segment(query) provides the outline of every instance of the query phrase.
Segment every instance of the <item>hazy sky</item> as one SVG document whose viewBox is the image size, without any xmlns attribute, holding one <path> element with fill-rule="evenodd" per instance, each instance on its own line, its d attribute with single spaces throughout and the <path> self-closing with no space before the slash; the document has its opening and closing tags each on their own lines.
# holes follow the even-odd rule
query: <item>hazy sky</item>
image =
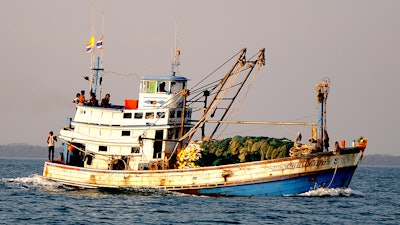
<svg viewBox="0 0 400 225">
<path fill-rule="evenodd" d="M 240 1 L 233 0 L 173 1 L 43 1 L 0 0 L 1 5 L 0 22 L 0 62 L 1 68 L 0 93 L 3 98 L 0 117 L 1 129 L 0 144 L 25 143 L 45 146 L 46 136 L 51 129 L 57 134 L 64 125 L 67 117 L 73 116 L 74 106 L 70 101 L 80 89 L 88 89 L 88 83 L 81 77 L 88 74 L 90 66 L 89 56 L 85 52 L 85 45 L 89 39 L 91 31 L 93 4 L 96 12 L 96 37 L 101 34 L 101 11 L 105 13 L 104 36 L 104 70 L 120 73 L 136 73 L 142 75 L 170 75 L 170 54 L 174 41 L 174 22 L 178 24 L 178 41 L 182 52 L 180 74 L 191 79 L 193 84 L 206 75 L 243 47 L 247 47 L 250 56 L 262 48 L 266 48 L 267 65 L 260 71 L 237 120 L 291 121 L 303 118 L 307 121 L 314 121 L 316 112 L 315 95 L 315 86 L 325 76 L 329 77 L 332 84 L 328 100 L 328 132 L 332 141 L 344 139 L 348 143 L 362 135 L 370 139 L 366 154 L 389 154 L 400 155 L 398 144 L 400 121 L 400 95 L 398 91 L 400 84 L 400 1 L 374 0 L 349 0 L 325 1 L 321 0 L 291 1 L 280 0 Z M 112 104 L 123 104 L 124 98 L 138 98 L 138 78 L 134 76 L 118 76 L 108 73 L 103 80 L 103 92 L 110 92 Z M 296 132 L 301 131 L 304 138 L 308 138 L 311 130 L 307 127 L 267 127 L 249 132 L 235 134 L 294 138 Z"/>
</svg>

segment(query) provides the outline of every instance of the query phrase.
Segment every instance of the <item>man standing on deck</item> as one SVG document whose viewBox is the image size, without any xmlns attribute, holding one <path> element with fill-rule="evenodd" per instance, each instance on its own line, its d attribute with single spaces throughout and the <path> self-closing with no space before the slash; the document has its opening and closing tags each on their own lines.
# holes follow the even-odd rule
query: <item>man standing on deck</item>
<svg viewBox="0 0 400 225">
<path fill-rule="evenodd" d="M 53 161 L 54 159 L 54 142 L 58 140 L 57 139 L 56 136 L 53 135 L 53 131 L 50 131 L 47 139 L 48 149 L 48 160 L 51 161 L 49 160 Z M 51 159 L 50 157 L 51 155 Z"/>
</svg>

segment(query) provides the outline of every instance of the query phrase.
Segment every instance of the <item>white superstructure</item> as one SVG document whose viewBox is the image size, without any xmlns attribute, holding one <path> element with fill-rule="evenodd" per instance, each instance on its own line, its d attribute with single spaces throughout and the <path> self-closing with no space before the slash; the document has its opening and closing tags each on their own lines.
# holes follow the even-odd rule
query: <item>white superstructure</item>
<svg viewBox="0 0 400 225">
<path fill-rule="evenodd" d="M 183 77 L 171 76 L 158 76 L 156 77 L 142 77 L 140 84 L 140 92 L 138 100 L 127 99 L 124 106 L 114 106 L 110 108 L 77 105 L 76 113 L 69 126 L 60 131 L 60 137 L 64 142 L 63 161 L 71 165 L 84 162 L 83 167 L 101 169 L 129 169 L 133 170 L 146 169 L 152 165 L 160 166 L 165 158 L 170 156 L 177 146 L 182 127 L 182 114 L 184 118 L 184 129 L 188 129 L 193 126 L 188 122 L 191 116 L 191 109 L 187 107 L 185 113 L 182 113 L 183 99 L 180 92 L 187 87 L 187 79 Z"/>
</svg>

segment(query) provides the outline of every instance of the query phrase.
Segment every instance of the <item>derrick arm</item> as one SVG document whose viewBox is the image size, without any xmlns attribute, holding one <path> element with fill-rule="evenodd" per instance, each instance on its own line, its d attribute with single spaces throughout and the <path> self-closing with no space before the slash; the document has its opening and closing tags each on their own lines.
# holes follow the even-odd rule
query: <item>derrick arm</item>
<svg viewBox="0 0 400 225">
<path fill-rule="evenodd" d="M 192 138 L 197 129 L 201 127 L 207 120 L 211 112 L 211 118 L 215 112 L 215 111 L 222 100 L 229 100 L 228 105 L 224 108 L 224 111 L 218 121 L 222 121 L 226 116 L 231 107 L 251 74 L 256 66 L 259 68 L 265 64 L 265 49 L 260 50 L 255 61 L 246 61 L 246 50 L 244 47 L 241 51 L 235 63 L 228 72 L 221 80 L 217 86 L 210 102 L 206 104 L 205 108 L 201 117 L 190 131 L 181 137 L 181 141 L 187 138 L 186 144 L 188 144 Z M 242 78 L 240 78 L 239 84 L 234 84 L 240 74 L 244 70 L 243 67 L 243 66 L 248 66 L 249 70 L 247 74 Z M 232 87 L 236 88 L 230 94 L 234 96 L 226 99 L 223 98 Z M 211 136 L 212 137 L 220 126 L 220 123 L 218 123 L 213 132 Z M 213 114 L 210 110 L 214 110 Z"/>
<path fill-rule="evenodd" d="M 223 121 L 228 112 L 245 84 L 249 77 L 253 71 L 253 70 L 256 65 L 260 68 L 261 66 L 265 65 L 265 49 L 263 49 L 259 51 L 259 54 L 256 60 L 254 61 L 248 61 L 246 62 L 249 67 L 250 65 L 250 69 L 238 88 L 237 88 L 236 92 L 232 98 L 231 97 L 230 102 L 229 104 L 225 109 L 225 111 L 219 120 L 220 121 Z M 218 129 L 221 124 L 222 123 L 218 122 L 214 130 L 210 136 L 210 138 L 212 138 Z"/>
<path fill-rule="evenodd" d="M 223 78 L 218 86 L 217 90 L 212 99 L 208 105 L 205 109 L 203 114 L 199 120 L 195 125 L 189 132 L 182 136 L 181 137 L 180 141 L 181 141 L 187 138 L 186 145 L 189 143 L 193 136 L 196 130 L 202 125 L 203 125 L 206 120 L 207 115 L 210 111 L 214 105 L 218 97 L 226 83 L 232 74 L 232 73 L 237 66 L 245 60 L 246 48 L 242 49 L 235 63 L 229 71 Z M 186 107 L 185 105 L 182 107 Z M 185 111 L 185 110 L 186 109 L 182 110 Z"/>
</svg>

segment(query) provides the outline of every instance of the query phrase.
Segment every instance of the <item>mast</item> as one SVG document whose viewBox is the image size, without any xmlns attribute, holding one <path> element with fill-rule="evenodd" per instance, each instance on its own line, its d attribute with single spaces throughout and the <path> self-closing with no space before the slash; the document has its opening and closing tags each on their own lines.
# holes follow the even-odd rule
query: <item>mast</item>
<svg viewBox="0 0 400 225">
<path fill-rule="evenodd" d="M 183 149 L 183 141 L 182 137 L 184 136 L 185 123 L 186 111 L 186 105 L 187 97 L 189 94 L 189 90 L 185 89 L 183 89 L 181 94 L 183 98 L 182 112 L 181 119 L 180 139 L 180 148 Z M 185 146 L 187 144 L 186 142 Z"/>
<path fill-rule="evenodd" d="M 207 107 L 207 99 L 210 94 L 211 93 L 207 90 L 205 90 L 204 92 L 203 90 L 204 102 L 204 109 L 203 111 L 204 113 Z M 205 123 L 204 122 L 201 128 L 202 132 L 202 140 L 205 136 Z"/>
<path fill-rule="evenodd" d="M 97 56 L 97 61 L 96 65 L 92 69 L 94 72 L 94 82 L 93 93 L 97 94 L 97 90 L 98 86 L 100 86 L 99 97 L 101 100 L 102 81 L 102 77 L 99 78 L 99 71 L 104 71 L 103 66 L 103 46 L 104 26 L 104 11 L 103 9 L 102 16 L 102 33 L 97 42 L 96 43 L 96 47 L 100 52 L 100 56 Z"/>
<path fill-rule="evenodd" d="M 102 33 L 96 43 L 95 40 L 95 30 L 94 13 L 92 10 L 92 15 L 91 36 L 86 46 L 87 53 L 90 54 L 90 63 L 91 67 L 90 78 L 84 78 L 88 80 L 89 80 L 89 87 L 90 93 L 92 93 L 96 94 L 98 86 L 100 85 L 100 99 L 101 97 L 101 91 L 102 77 L 99 78 L 99 71 L 103 71 L 103 46 L 104 24 L 104 12 L 103 10 L 102 17 Z M 96 56 L 95 52 L 96 48 L 100 52 L 100 56 Z"/>
<path fill-rule="evenodd" d="M 326 101 L 328 97 L 329 89 L 329 82 L 330 84 L 329 77 L 328 79 L 327 77 L 323 79 L 323 82 L 317 85 L 317 95 L 318 113 L 318 117 L 317 144 L 317 149 L 319 146 L 322 151 L 323 151 L 324 147 L 328 147 L 329 143 L 329 139 L 326 128 Z"/>
<path fill-rule="evenodd" d="M 97 62 L 94 68 L 91 69 L 93 70 L 95 75 L 94 76 L 94 81 L 93 88 L 92 92 L 96 94 L 97 93 L 97 89 L 99 78 L 99 71 L 103 71 L 104 69 L 100 67 L 100 57 L 97 57 Z M 102 77 L 101 79 L 100 77 L 100 87 L 101 85 Z M 100 99 L 101 97 L 101 90 L 100 92 Z"/>
<path fill-rule="evenodd" d="M 103 59 L 104 61 L 103 54 L 103 45 L 104 27 L 104 10 L 103 8 L 102 17 L 102 31 L 101 36 L 97 42 L 96 46 L 98 50 L 100 50 L 101 55 L 100 56 L 100 60 L 98 60 L 98 66 L 100 66 L 101 70 L 104 71 L 103 66 Z M 99 99 L 101 99 L 102 95 L 102 81 L 103 77 L 101 76 L 100 75 L 99 82 L 100 89 L 99 94 Z M 98 75 L 98 70 L 97 73 Z"/>
</svg>

